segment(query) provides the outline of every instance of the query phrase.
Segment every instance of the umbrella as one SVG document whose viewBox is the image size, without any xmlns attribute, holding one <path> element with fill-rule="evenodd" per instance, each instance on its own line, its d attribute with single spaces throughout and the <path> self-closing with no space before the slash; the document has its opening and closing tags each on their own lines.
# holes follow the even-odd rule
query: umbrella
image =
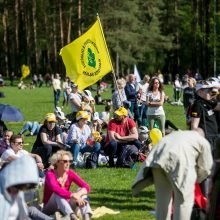
<svg viewBox="0 0 220 220">
<path fill-rule="evenodd" d="M 0 104 L 0 120 L 5 121 L 10 121 L 15 122 L 22 121 L 24 120 L 24 116 L 23 116 L 18 108 L 5 104 Z"/>
</svg>

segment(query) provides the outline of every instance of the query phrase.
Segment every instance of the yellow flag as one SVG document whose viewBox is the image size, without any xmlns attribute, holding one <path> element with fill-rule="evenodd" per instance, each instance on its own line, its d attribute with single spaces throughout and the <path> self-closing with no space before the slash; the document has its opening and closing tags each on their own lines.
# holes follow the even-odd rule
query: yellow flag
<svg viewBox="0 0 220 220">
<path fill-rule="evenodd" d="M 92 25 L 90 29 L 81 36 L 72 42 L 61 49 L 60 54 L 66 68 L 66 74 L 73 82 L 77 84 L 79 89 L 82 90 L 96 82 L 109 72 L 113 71 L 112 65 L 107 46 L 105 40 L 100 21 L 98 15 L 96 22 Z"/>
<path fill-rule="evenodd" d="M 30 71 L 29 67 L 23 64 L 21 67 L 22 78 L 21 76 L 20 80 L 22 80 L 27 77 L 30 73 Z"/>
</svg>

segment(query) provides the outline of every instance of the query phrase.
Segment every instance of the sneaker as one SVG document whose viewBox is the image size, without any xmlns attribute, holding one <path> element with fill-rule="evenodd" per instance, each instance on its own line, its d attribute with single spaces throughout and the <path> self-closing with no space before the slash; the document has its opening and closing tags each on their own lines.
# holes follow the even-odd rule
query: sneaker
<svg viewBox="0 0 220 220">
<path fill-rule="evenodd" d="M 61 220 L 62 219 L 62 215 L 61 212 L 57 211 L 55 213 L 55 220 Z"/>
</svg>

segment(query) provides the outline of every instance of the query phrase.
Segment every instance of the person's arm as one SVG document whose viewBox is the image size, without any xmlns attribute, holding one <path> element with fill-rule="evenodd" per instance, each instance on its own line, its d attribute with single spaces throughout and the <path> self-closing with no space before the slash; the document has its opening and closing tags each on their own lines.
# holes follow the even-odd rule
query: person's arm
<svg viewBox="0 0 220 220">
<path fill-rule="evenodd" d="M 67 190 L 66 188 L 62 188 L 59 184 L 55 175 L 53 171 L 48 171 L 46 175 L 45 182 L 45 186 L 44 190 L 46 191 L 48 188 L 55 193 L 61 197 L 66 199 L 70 199 L 72 194 L 72 192 Z"/>
<path fill-rule="evenodd" d="M 79 108 L 81 108 L 81 104 L 82 103 L 78 102 L 74 97 L 69 100 L 73 103 L 73 104 Z"/>
<path fill-rule="evenodd" d="M 40 135 L 42 143 L 45 144 L 49 144 L 53 146 L 61 146 L 56 142 L 48 140 L 46 133 L 42 132 L 41 133 Z"/>
<path fill-rule="evenodd" d="M 124 142 L 137 140 L 138 138 L 138 134 L 137 129 L 138 128 L 134 127 L 130 130 L 130 134 L 127 136 L 121 136 L 117 133 L 114 134 L 115 139 L 119 141 L 120 142 Z"/>
<path fill-rule="evenodd" d="M 191 129 L 193 130 L 199 127 L 200 119 L 200 118 L 195 117 L 191 117 Z"/>
<path fill-rule="evenodd" d="M 40 156 L 36 154 L 30 153 L 29 154 L 30 156 L 34 158 L 37 164 L 37 167 L 41 170 L 43 170 L 44 166 L 42 162 L 42 160 Z"/>
<path fill-rule="evenodd" d="M 148 106 L 154 107 L 163 106 L 164 102 L 164 98 L 165 96 L 163 92 L 162 93 L 160 96 L 160 101 L 159 102 L 149 101 L 148 102 Z"/>
</svg>

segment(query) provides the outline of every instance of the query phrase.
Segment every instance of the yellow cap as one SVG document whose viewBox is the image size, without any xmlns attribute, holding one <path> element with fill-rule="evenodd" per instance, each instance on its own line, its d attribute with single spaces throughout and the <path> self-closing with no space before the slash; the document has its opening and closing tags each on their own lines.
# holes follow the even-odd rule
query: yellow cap
<svg viewBox="0 0 220 220">
<path fill-rule="evenodd" d="M 151 129 L 151 130 L 149 134 L 151 140 L 153 145 L 157 144 L 162 137 L 162 133 L 158 128 L 155 128 Z"/>
<path fill-rule="evenodd" d="M 76 118 L 77 121 L 83 118 L 84 119 L 89 119 L 90 116 L 89 115 L 87 111 L 79 111 L 78 113 L 77 111 Z"/>
<path fill-rule="evenodd" d="M 56 117 L 54 113 L 47 113 L 45 119 L 47 120 L 45 121 L 52 122 L 56 122 Z"/>
<path fill-rule="evenodd" d="M 128 112 L 127 109 L 123 108 L 125 107 L 121 107 L 117 109 L 114 113 L 119 116 L 128 116 Z"/>
</svg>

